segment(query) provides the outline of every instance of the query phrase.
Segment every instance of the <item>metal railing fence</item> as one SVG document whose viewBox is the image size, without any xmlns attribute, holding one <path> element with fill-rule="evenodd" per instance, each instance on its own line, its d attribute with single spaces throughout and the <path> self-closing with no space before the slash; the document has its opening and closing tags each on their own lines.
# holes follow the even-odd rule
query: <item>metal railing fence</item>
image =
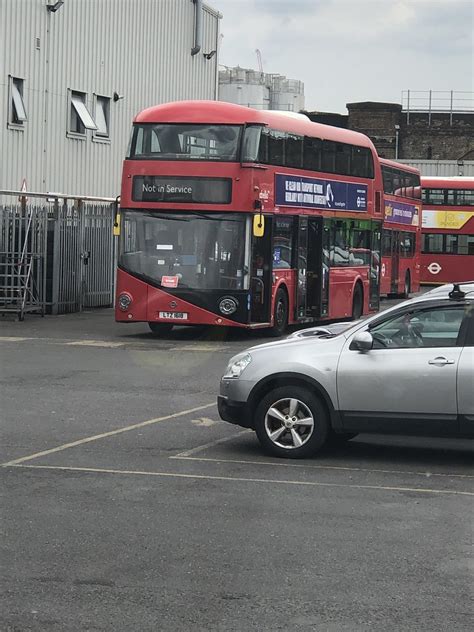
<svg viewBox="0 0 474 632">
<path fill-rule="evenodd" d="M 0 190 L 0 312 L 16 312 L 21 319 L 26 311 L 57 314 L 79 311 L 86 307 L 105 307 L 113 305 L 115 280 L 116 250 L 113 234 L 116 206 L 116 199 L 62 194 L 47 194 Z M 2 199 L 16 200 L 2 205 Z"/>
<path fill-rule="evenodd" d="M 420 113 L 427 114 L 430 123 L 433 114 L 440 113 L 450 114 L 450 124 L 452 125 L 454 114 L 470 114 L 474 113 L 474 92 L 466 91 L 433 91 L 435 90 L 422 91 L 404 90 L 402 93 L 402 109 L 406 116 L 408 124 L 410 120 L 410 114 Z"/>
</svg>

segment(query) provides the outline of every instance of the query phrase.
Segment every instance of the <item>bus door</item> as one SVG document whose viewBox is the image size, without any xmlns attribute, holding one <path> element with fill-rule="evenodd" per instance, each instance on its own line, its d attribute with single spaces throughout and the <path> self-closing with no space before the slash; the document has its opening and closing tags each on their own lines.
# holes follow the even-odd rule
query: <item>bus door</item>
<svg viewBox="0 0 474 632">
<path fill-rule="evenodd" d="M 371 242 L 370 274 L 369 293 L 369 306 L 371 310 L 378 310 L 380 305 L 380 285 L 381 263 L 381 222 L 372 221 Z"/>
<path fill-rule="evenodd" d="M 271 217 L 265 216 L 265 229 L 263 237 L 252 236 L 252 242 L 250 272 L 250 322 L 255 323 L 269 323 L 271 319 L 272 269 L 272 251 L 271 247 L 272 239 L 272 228 Z"/>
<path fill-rule="evenodd" d="M 299 217 L 298 236 L 298 276 L 296 310 L 296 319 L 301 320 L 319 318 L 324 312 L 322 308 L 324 303 L 327 307 L 328 274 L 324 274 L 322 258 L 323 244 L 323 219 L 319 217 L 304 217 Z"/>
<path fill-rule="evenodd" d="M 400 231 L 391 231 L 391 238 L 392 236 L 391 245 L 391 286 L 390 293 L 398 293 L 399 283 L 399 276 L 400 242 Z"/>
</svg>

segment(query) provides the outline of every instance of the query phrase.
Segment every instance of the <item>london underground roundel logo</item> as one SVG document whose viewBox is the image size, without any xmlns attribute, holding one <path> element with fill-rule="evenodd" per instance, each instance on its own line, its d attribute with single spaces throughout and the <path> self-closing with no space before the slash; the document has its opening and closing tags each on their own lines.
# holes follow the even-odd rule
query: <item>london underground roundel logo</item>
<svg viewBox="0 0 474 632">
<path fill-rule="evenodd" d="M 439 263 L 436 262 L 432 262 L 427 268 L 430 273 L 434 275 L 438 274 L 442 269 L 442 268 Z"/>
</svg>

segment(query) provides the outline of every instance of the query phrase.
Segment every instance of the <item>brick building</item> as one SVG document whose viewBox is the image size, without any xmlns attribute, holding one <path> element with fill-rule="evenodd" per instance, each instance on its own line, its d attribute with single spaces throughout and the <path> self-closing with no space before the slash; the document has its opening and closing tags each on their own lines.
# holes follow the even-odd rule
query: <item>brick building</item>
<svg viewBox="0 0 474 632">
<path fill-rule="evenodd" d="M 347 103 L 348 115 L 319 112 L 304 112 L 313 121 L 345 128 L 364 133 L 372 139 L 380 156 L 391 159 L 410 160 L 430 160 L 470 161 L 474 160 L 474 112 L 461 112 L 453 111 L 447 112 L 423 110 L 412 111 L 403 108 L 401 104 L 376 102 Z"/>
</svg>

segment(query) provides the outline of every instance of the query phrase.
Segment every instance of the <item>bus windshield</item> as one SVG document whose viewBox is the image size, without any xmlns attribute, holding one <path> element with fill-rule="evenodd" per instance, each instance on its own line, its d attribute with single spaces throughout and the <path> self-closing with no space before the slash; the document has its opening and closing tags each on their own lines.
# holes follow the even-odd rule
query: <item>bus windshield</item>
<svg viewBox="0 0 474 632">
<path fill-rule="evenodd" d="M 141 275 L 159 285 L 164 285 L 161 277 L 171 277 L 175 287 L 190 289 L 215 290 L 246 289 L 247 279 L 247 269 L 244 264 L 245 250 L 245 218 L 236 214 L 168 214 L 164 215 L 143 213 L 135 211 L 123 211 L 123 223 L 121 251 L 119 265 L 129 272 Z"/>
<path fill-rule="evenodd" d="M 238 160 L 239 153 L 240 125 L 180 124 L 163 124 L 134 124 L 130 146 L 129 158 L 136 159 L 169 160 L 205 160 L 234 162 Z"/>
</svg>

